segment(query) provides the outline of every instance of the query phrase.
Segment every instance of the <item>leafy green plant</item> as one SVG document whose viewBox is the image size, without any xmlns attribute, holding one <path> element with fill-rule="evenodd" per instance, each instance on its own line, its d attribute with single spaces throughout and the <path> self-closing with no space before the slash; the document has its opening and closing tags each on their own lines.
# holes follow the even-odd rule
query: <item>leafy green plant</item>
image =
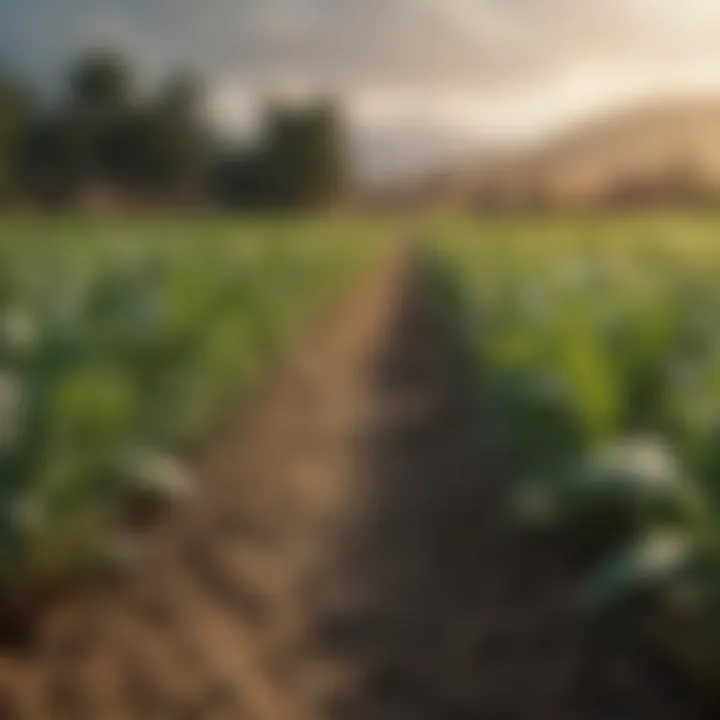
<svg viewBox="0 0 720 720">
<path fill-rule="evenodd" d="M 190 471 L 181 460 L 188 446 L 203 436 L 229 404 L 239 401 L 313 310 L 329 300 L 360 268 L 372 249 L 365 228 L 329 223 L 241 223 L 219 219 L 193 222 L 119 220 L 108 226 L 85 221 L 0 222 L 0 568 L 0 580 L 15 599 L 40 594 L 75 575 L 108 564 L 125 564 L 139 552 L 130 530 L 133 524 L 167 505 L 193 501 L 194 485 Z"/>
<path fill-rule="evenodd" d="M 627 218 L 586 221 L 507 220 L 483 225 L 439 222 L 435 228 L 436 253 L 445 275 L 456 281 L 455 302 L 473 322 L 463 323 L 464 345 L 472 349 L 485 413 L 502 429 L 505 451 L 519 476 L 510 499 L 520 519 L 537 527 L 558 528 L 598 551 L 596 565 L 582 591 L 585 608 L 607 608 L 638 592 L 653 594 L 661 610 L 653 631 L 661 643 L 702 678 L 718 680 L 720 633 L 720 329 L 720 253 L 715 220 Z"/>
</svg>

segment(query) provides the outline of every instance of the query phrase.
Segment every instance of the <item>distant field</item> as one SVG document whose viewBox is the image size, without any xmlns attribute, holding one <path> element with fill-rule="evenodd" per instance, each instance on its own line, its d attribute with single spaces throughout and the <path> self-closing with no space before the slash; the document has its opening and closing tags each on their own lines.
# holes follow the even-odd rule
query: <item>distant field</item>
<svg viewBox="0 0 720 720">
<path fill-rule="evenodd" d="M 372 256 L 383 229 L 344 221 L 127 220 L 13 219 L 0 221 L 0 576 L 22 587 L 40 580 L 44 583 L 122 552 L 113 533 L 123 501 L 152 502 L 186 495 L 191 484 L 174 453 L 207 431 L 212 421 L 253 387 L 300 326 L 347 285 Z"/>
<path fill-rule="evenodd" d="M 551 528 L 564 527 L 589 542 L 615 549 L 588 582 L 583 599 L 592 607 L 614 603 L 639 590 L 656 589 L 664 609 L 660 640 L 704 679 L 716 679 L 720 633 L 720 255 L 720 220 L 677 217 L 592 220 L 439 221 L 428 235 L 440 269 L 449 316 L 464 339 L 472 365 L 477 396 L 494 419 L 484 438 L 514 464 L 518 482 L 513 492 L 516 509 L 530 524 Z"/>
</svg>

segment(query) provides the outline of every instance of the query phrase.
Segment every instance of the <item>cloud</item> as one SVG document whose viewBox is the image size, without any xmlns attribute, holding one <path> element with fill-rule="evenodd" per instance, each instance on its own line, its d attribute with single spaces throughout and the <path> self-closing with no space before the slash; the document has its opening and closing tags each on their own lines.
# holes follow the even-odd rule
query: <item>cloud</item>
<svg viewBox="0 0 720 720">
<path fill-rule="evenodd" d="M 176 66 L 195 68 L 209 80 L 214 117 L 224 129 L 247 128 L 254 95 L 276 89 L 335 89 L 345 95 L 364 148 L 371 137 L 397 135 L 406 127 L 408 137 L 423 137 L 415 146 L 449 145 L 500 136 L 504 128 L 509 138 L 537 133 L 605 105 L 648 94 L 694 88 L 720 88 L 720 6 L 712 0 L 605 0 L 596 3 L 577 0 L 203 0 L 24 0 L 3 10 L 5 20 L 0 30 L 0 48 L 26 74 L 49 86 L 56 85 L 70 57 L 81 47 L 103 43 L 124 48 L 145 71 L 149 83 Z"/>
</svg>

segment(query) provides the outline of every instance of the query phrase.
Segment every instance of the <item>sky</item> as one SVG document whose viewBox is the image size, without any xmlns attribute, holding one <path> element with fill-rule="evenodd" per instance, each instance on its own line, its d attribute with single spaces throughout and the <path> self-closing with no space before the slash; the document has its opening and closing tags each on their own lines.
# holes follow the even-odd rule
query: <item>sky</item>
<svg viewBox="0 0 720 720">
<path fill-rule="evenodd" d="M 215 126 L 228 136 L 252 131 L 259 100 L 275 94 L 339 93 L 345 101 L 359 168 L 366 177 L 381 178 L 421 170 L 492 149 L 527 144 L 593 114 L 653 96 L 720 92 L 720 3 L 713 0 L 383 0 L 0 0 L 0 59 L 46 88 L 56 87 L 70 59 L 82 48 L 107 44 L 127 53 L 151 84 L 176 67 L 197 70 L 208 82 L 209 113 Z"/>
</svg>

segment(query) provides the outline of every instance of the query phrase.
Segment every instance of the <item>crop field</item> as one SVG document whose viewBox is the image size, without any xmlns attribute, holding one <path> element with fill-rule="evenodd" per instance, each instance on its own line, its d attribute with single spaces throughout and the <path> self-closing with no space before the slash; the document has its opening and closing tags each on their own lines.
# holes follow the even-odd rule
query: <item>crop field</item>
<svg viewBox="0 0 720 720">
<path fill-rule="evenodd" d="M 511 494 L 512 509 L 531 527 L 567 530 L 569 543 L 604 549 L 593 563 L 581 594 L 586 610 L 596 612 L 644 592 L 658 599 L 660 610 L 647 632 L 703 680 L 718 680 L 720 609 L 720 247 L 717 220 L 665 218 L 523 221 L 519 220 L 442 224 L 434 229 L 433 238 L 450 317 L 464 341 L 471 363 L 471 378 L 478 401 L 492 408 L 493 422 L 484 439 L 512 459 L 515 481 Z"/>
<path fill-rule="evenodd" d="M 116 532 L 119 510 L 192 493 L 192 484 L 179 458 L 182 451 L 207 432 L 220 413 L 230 410 L 281 355 L 296 331 L 350 281 L 370 256 L 372 234 L 359 225 L 309 221 L 305 223 L 157 220 L 149 221 L 7 220 L 0 225 L 0 575 L 15 588 L 48 582 L 102 562 L 119 562 L 130 552 Z"/>
<path fill-rule="evenodd" d="M 412 219 L 8 219 L 0 223 L 0 703 L 12 718 L 216 716 L 258 718 L 334 718 L 341 707 L 357 717 L 537 717 L 630 720 L 695 720 L 698 707 L 720 678 L 720 222 L 706 217 Z"/>
</svg>

